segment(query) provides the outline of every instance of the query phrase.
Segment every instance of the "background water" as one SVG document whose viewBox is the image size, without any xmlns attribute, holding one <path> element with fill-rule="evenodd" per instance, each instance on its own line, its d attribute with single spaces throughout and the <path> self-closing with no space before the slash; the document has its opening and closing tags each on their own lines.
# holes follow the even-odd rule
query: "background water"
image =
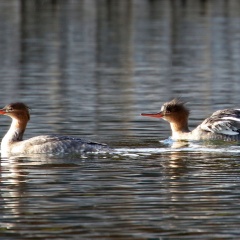
<svg viewBox="0 0 240 240">
<path fill-rule="evenodd" d="M 169 125 L 163 121 L 141 117 L 140 112 L 159 110 L 162 103 L 178 96 L 183 97 L 191 110 L 190 127 L 194 127 L 215 110 L 230 107 L 240 107 L 240 2 L 236 0 L 227 1 L 189 0 L 129 0 L 125 1 L 109 0 L 24 0 L 1 0 L 0 5 L 0 100 L 1 106 L 14 101 L 23 101 L 31 107 L 31 120 L 25 135 L 26 138 L 45 133 L 56 133 L 86 138 L 107 143 L 117 150 L 112 154 L 67 157 L 45 156 L 19 157 L 1 160 L 0 207 L 0 239 L 175 239 L 239 239 L 240 191 L 240 145 L 207 145 L 192 143 L 179 148 L 160 142 L 170 136 Z M 3 115 L 0 119 L 0 136 L 4 135 L 11 121 Z"/>
</svg>

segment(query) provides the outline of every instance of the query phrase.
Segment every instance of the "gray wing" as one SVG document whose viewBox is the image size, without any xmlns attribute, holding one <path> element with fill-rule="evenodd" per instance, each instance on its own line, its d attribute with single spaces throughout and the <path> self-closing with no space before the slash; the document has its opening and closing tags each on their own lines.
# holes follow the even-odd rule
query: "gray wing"
<svg viewBox="0 0 240 240">
<path fill-rule="evenodd" d="M 108 146 L 105 144 L 90 141 L 77 138 L 67 137 L 68 136 L 48 135 L 42 135 L 40 136 L 34 137 L 27 140 L 23 141 L 26 149 L 29 149 L 29 153 L 79 153 L 94 152 L 101 151 L 105 151 L 109 150 Z"/>
<path fill-rule="evenodd" d="M 236 135 L 240 134 L 240 109 L 226 109 L 224 110 L 220 110 L 215 112 L 200 125 L 200 126 L 202 130 L 214 133 L 228 135 Z"/>
</svg>

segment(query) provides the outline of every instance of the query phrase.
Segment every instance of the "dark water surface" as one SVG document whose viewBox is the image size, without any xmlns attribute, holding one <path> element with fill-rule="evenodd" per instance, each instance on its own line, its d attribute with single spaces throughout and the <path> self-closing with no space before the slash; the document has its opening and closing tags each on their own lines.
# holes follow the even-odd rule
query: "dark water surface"
<svg viewBox="0 0 240 240">
<path fill-rule="evenodd" d="M 24 156 L 1 159 L 0 208 L 0 239 L 217 239 L 239 239 L 240 203 L 240 144 L 215 145 L 207 143 L 190 143 L 179 147 L 159 141 L 167 139 L 170 134 L 167 122 L 141 117 L 140 112 L 159 110 L 162 103 L 180 95 L 186 100 L 191 111 L 190 128 L 194 127 L 215 110 L 230 107 L 240 107 L 240 2 L 236 0 L 201 1 L 135 0 L 122 1 L 88 0 L 37 0 L 13 1 L 2 0 L 0 4 L 0 77 L 1 89 L 0 100 L 1 106 L 13 101 L 23 101 L 31 107 L 31 120 L 26 131 L 25 138 L 47 133 L 53 133 L 75 136 L 108 143 L 115 151 L 111 154 L 79 156 Z M 0 122 L 0 136 L 5 135 L 11 120 L 1 115 Z"/>
</svg>

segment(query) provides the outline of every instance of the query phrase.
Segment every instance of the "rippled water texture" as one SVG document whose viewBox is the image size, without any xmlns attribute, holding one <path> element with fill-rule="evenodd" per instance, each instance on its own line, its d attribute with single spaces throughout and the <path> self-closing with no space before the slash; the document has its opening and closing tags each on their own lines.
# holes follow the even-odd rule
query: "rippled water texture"
<svg viewBox="0 0 240 240">
<path fill-rule="evenodd" d="M 240 144 L 186 143 L 180 145 L 167 140 L 171 133 L 166 122 L 142 117 L 139 113 L 159 110 L 162 103 L 174 97 L 183 97 L 191 110 L 190 127 L 194 127 L 215 110 L 231 107 L 240 107 L 240 2 L 236 0 L 227 1 L 189 0 L 164 1 L 158 0 L 108 0 L 24 0 L 2 0 L 0 4 L 0 79 L 1 87 L 0 102 L 1 106 L 13 101 L 23 101 L 31 107 L 31 120 L 26 131 L 25 138 L 47 133 L 55 133 L 105 142 L 115 149 L 113 153 L 81 156 L 21 156 L 1 159 L 0 206 L 0 239 L 198 239 L 240 239 L 239 221 L 240 211 Z M 4 135 L 10 123 L 10 119 L 0 115 L 0 137 Z"/>
</svg>

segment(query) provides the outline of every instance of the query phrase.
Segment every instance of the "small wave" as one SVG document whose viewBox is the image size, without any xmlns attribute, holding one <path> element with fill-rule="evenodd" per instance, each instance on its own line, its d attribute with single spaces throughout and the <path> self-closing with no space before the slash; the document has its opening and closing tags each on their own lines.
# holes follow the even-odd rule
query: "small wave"
<svg viewBox="0 0 240 240">
<path fill-rule="evenodd" d="M 204 145 L 192 143 L 185 144 L 180 147 L 173 146 L 154 148 L 130 148 L 132 149 L 126 148 L 122 148 L 116 149 L 115 153 L 123 155 L 134 155 L 138 154 L 143 155 L 148 155 L 161 153 L 174 152 L 193 152 L 198 153 L 196 152 L 202 153 L 206 152 L 207 153 L 217 153 L 221 154 L 226 153 L 240 153 L 240 146 L 228 146 L 226 147 L 215 145 L 206 146 Z"/>
</svg>

